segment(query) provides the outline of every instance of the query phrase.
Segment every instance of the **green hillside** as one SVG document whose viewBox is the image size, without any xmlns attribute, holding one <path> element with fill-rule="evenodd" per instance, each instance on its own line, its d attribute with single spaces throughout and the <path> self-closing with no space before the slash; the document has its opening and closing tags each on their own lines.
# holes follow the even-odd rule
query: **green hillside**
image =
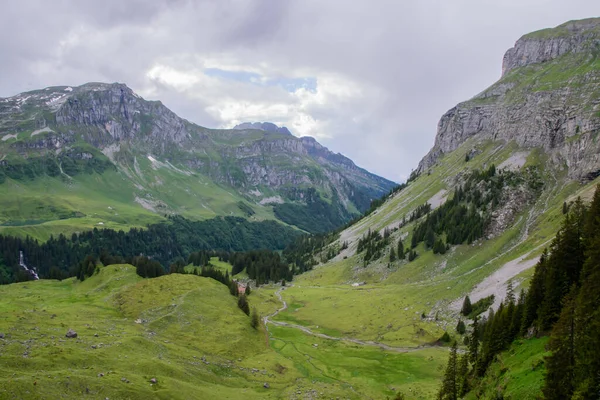
<svg viewBox="0 0 600 400">
<path fill-rule="evenodd" d="M 386 352 L 374 347 L 317 338 L 294 329 L 270 326 L 268 335 L 263 326 L 258 331 L 251 328 L 249 318 L 241 311 L 225 286 L 211 279 L 179 274 L 144 280 L 135 275 L 135 268 L 128 265 L 113 265 L 101 268 L 94 276 L 84 281 L 39 281 L 0 286 L 0 332 L 5 336 L 0 341 L 0 398 L 182 398 L 300 398 L 313 392 L 315 398 L 378 398 L 381 393 L 393 394 L 392 387 L 418 391 L 423 399 L 434 390 L 440 375 L 444 350 L 428 349 L 411 353 Z M 282 306 L 273 295 L 275 289 L 266 287 L 250 295 L 250 301 L 265 315 Z M 77 339 L 64 337 L 69 329 L 77 331 Z"/>
</svg>

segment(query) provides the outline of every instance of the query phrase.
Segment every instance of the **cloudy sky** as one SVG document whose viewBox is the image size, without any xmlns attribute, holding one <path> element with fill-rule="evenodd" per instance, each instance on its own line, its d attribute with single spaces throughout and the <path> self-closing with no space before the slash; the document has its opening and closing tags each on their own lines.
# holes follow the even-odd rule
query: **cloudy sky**
<svg viewBox="0 0 600 400">
<path fill-rule="evenodd" d="M 343 153 L 368 170 L 397 181 L 403 181 L 433 144 L 438 118 L 448 109 L 480 92 L 500 77 L 502 55 L 523 34 L 570 20 L 600 15 L 598 0 L 392 0 L 194 0 L 107 0 L 99 1 L 75 0 L 3 1 L 0 18 L 0 97 L 54 85 L 78 85 L 89 81 L 122 82 L 147 99 L 160 100 L 181 116 L 206 127 L 230 127 L 242 121 L 270 121 L 286 126 L 297 136 L 311 135 L 334 151 Z"/>
</svg>

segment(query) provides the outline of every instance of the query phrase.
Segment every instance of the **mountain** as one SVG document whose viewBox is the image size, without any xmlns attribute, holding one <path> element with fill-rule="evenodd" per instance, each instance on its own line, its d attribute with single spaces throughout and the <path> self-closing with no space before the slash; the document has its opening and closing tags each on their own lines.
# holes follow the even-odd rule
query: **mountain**
<svg viewBox="0 0 600 400">
<path fill-rule="evenodd" d="M 192 218 L 207 218 L 222 215 L 236 215 L 261 219 L 277 219 L 310 232 L 320 232 L 335 228 L 369 207 L 370 201 L 389 191 L 396 184 L 358 167 L 346 157 L 333 153 L 312 139 L 294 137 L 288 130 L 269 123 L 245 123 L 228 130 L 207 129 L 180 118 L 160 102 L 144 100 L 124 84 L 89 83 L 78 87 L 52 87 L 0 99 L 0 183 L 3 187 L 0 201 L 5 207 L 0 216 L 1 231 L 45 237 L 50 233 L 65 232 L 101 225 L 113 227 L 142 226 L 172 213 Z M 14 200 L 15 193 L 20 193 L 20 200 Z M 309 212 L 314 218 L 304 218 Z"/>
<path fill-rule="evenodd" d="M 176 273 L 142 280 L 131 265 L 95 265 L 89 258 L 79 265 L 80 279 L 42 280 L 0 286 L 0 340 L 5 373 L 0 378 L 0 397 L 18 398 L 48 397 L 294 399 L 338 398 L 359 399 L 399 398 L 538 399 L 548 375 L 558 384 L 543 393 L 545 398 L 598 398 L 598 288 L 600 273 L 597 248 L 600 205 L 597 147 L 600 67 L 597 34 L 600 19 L 577 21 L 523 36 L 504 59 L 504 74 L 496 84 L 442 116 L 435 144 L 406 184 L 397 186 L 350 226 L 319 236 L 301 236 L 281 254 L 297 274 L 292 281 L 255 285 L 248 277 L 256 265 L 232 256 L 232 265 L 213 256 L 208 272 L 237 279 L 252 287 L 246 300 L 263 318 L 255 329 L 240 307 L 239 286 L 228 287 L 211 278 Z M 100 206 L 120 199 L 118 214 L 140 212 L 126 207 L 128 197 L 121 198 L 100 188 L 128 188 L 132 180 L 143 188 L 148 203 L 160 194 L 169 207 L 186 192 L 161 193 L 204 178 L 218 200 L 226 198 L 221 190 L 230 189 L 231 202 L 244 201 L 259 212 L 261 207 L 247 198 L 283 195 L 276 191 L 228 183 L 211 186 L 217 172 L 190 167 L 180 147 L 155 149 L 152 128 L 136 140 L 105 137 L 109 129 L 78 122 L 60 126 L 57 112 L 48 111 L 48 122 L 26 129 L 53 129 L 32 136 L 53 137 L 59 132 L 69 139 L 69 126 L 77 126 L 75 142 L 65 147 L 57 138 L 51 140 L 57 149 L 47 158 L 49 146 L 41 146 L 37 156 L 25 159 L 16 150 L 31 134 L 8 138 L 4 187 L 5 214 L 25 208 L 32 213 L 59 213 L 77 198 L 96 205 L 90 220 L 100 220 Z M 263 124 L 251 129 L 215 131 L 198 128 L 184 121 L 179 136 L 185 149 L 203 140 L 208 154 L 222 166 L 227 151 L 252 154 L 248 147 L 272 144 L 272 152 L 293 144 L 315 165 L 354 171 L 355 183 L 362 170 L 308 138 L 296 139 Z M 170 231 L 157 226 L 155 243 L 141 239 L 152 230 L 134 231 L 131 235 L 103 233 L 130 252 L 129 240 L 171 251 L 173 243 Z M 303 199 L 272 211 L 308 219 L 312 215 L 294 207 L 308 203 L 317 211 L 321 205 L 315 192 L 288 192 L 289 197 Z M 236 224 L 236 220 L 216 219 L 201 231 L 214 233 L 214 240 L 233 239 L 218 224 Z M 440 389 L 464 389 L 463 371 L 467 370 L 467 393 L 438 395 Z M 573 375 L 583 376 L 574 397 L 568 394 Z M 89 231 L 83 237 L 105 246 L 102 236 Z M 218 170 L 223 176 L 238 179 L 229 165 Z M 78 338 L 61 338 L 70 328 L 78 332 Z M 46 242 L 66 246 L 72 241 L 62 238 Z M 178 229 L 178 236 L 189 237 L 193 229 Z M 481 335 L 472 335 L 476 316 Z M 284 155 L 270 163 L 291 163 Z M 583 211 L 593 198 L 594 213 Z M 63 256 L 44 246 L 51 258 Z M 30 199 L 33 189 L 48 191 Z M 73 242 L 82 245 L 82 235 L 74 235 Z M 206 235 L 195 235 L 191 248 Z M 262 191 L 243 198 L 245 190 Z M 460 351 L 447 350 L 454 340 Z M 23 117 L 16 116 L 9 122 L 18 125 Z M 514 302 L 531 287 L 524 301 Z M 65 221 L 87 218 L 65 215 Z M 43 247 L 28 239 L 29 248 Z M 195 267 L 173 264 L 191 272 Z M 81 113 L 92 115 L 88 104 Z"/>
<path fill-rule="evenodd" d="M 566 163 L 570 178 L 586 180 L 600 176 L 600 144 L 596 139 L 600 126 L 600 58 L 600 19 L 594 18 L 577 21 L 571 21 L 552 29 L 546 29 L 528 34 L 519 39 L 514 46 L 506 52 L 503 59 L 501 79 L 483 92 L 449 110 L 440 120 L 434 147 L 419 165 L 418 171 L 423 172 L 436 163 L 441 156 L 454 151 L 471 137 L 509 142 L 514 141 L 519 147 L 541 149 L 558 163 Z"/>
<path fill-rule="evenodd" d="M 286 290 L 284 298 L 295 304 L 295 310 L 280 317 L 297 325 L 316 327 L 320 333 L 336 330 L 338 335 L 379 342 L 392 346 L 424 346 L 456 339 L 460 348 L 471 331 L 474 315 L 485 321 L 490 307 L 502 316 L 487 327 L 493 338 L 480 348 L 486 359 L 467 367 L 477 371 L 468 378 L 472 389 L 464 398 L 540 398 L 544 378 L 548 323 L 540 330 L 532 319 L 514 327 L 519 339 L 514 342 L 496 330 L 511 308 L 507 302 L 529 288 L 536 266 L 545 249 L 556 248 L 554 240 L 568 214 L 570 225 L 582 213 L 578 198 L 588 205 L 600 180 L 600 17 L 565 24 L 522 36 L 503 58 L 503 73 L 500 80 L 473 98 L 455 106 L 441 117 L 434 145 L 407 182 L 378 202 L 379 206 L 352 225 L 318 243 L 302 243 L 287 252 L 298 262 L 313 265 L 313 270 L 294 278 L 295 286 Z M 554 322 L 560 313 L 561 297 L 574 281 L 561 278 L 563 272 L 555 272 L 542 283 L 557 287 L 557 296 L 544 307 L 555 307 Z M 562 261 L 557 268 L 581 268 L 584 257 L 569 257 L 562 250 Z M 415 398 L 434 398 L 435 393 L 417 393 L 412 386 L 404 393 Z M 470 297 L 472 312 L 467 316 L 460 314 L 466 296 Z M 583 247 L 563 240 L 573 250 Z M 466 325 L 466 334 L 459 333 L 461 322 Z M 562 343 L 550 338 L 555 347 Z"/>
</svg>

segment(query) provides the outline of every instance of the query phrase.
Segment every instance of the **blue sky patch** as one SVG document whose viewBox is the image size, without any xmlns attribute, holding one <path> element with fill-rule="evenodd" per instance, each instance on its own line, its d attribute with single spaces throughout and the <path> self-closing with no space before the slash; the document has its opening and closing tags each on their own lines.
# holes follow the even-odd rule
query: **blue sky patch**
<svg viewBox="0 0 600 400">
<path fill-rule="evenodd" d="M 271 78 L 265 77 L 257 73 L 245 71 L 230 71 L 217 68 L 207 68 L 203 71 L 207 76 L 216 77 L 222 79 L 245 83 L 248 83 L 260 86 L 278 86 L 289 92 L 294 92 L 302 88 L 312 92 L 316 92 L 317 86 L 316 78 L 312 77 L 297 78 L 275 77 Z"/>
</svg>

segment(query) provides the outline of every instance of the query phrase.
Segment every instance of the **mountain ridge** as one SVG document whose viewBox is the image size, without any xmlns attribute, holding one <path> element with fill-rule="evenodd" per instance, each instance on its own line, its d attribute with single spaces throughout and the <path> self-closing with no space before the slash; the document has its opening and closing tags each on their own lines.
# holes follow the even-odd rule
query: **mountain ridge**
<svg viewBox="0 0 600 400">
<path fill-rule="evenodd" d="M 259 212 L 271 218 L 277 218 L 270 209 L 281 205 L 266 206 L 266 199 L 277 198 L 276 203 L 292 203 L 302 207 L 311 207 L 306 202 L 307 190 L 316 189 L 320 200 L 333 222 L 328 227 L 344 223 L 351 216 L 367 209 L 371 201 L 394 187 L 395 183 L 364 170 L 345 157 L 331 152 L 315 141 L 294 137 L 288 130 L 269 123 L 241 124 L 232 129 L 208 129 L 181 118 L 158 101 L 146 101 L 123 83 L 88 83 L 77 87 L 59 86 L 31 91 L 0 100 L 0 148 L 3 154 L 0 164 L 0 182 L 25 176 L 30 180 L 42 175 L 71 177 L 76 168 L 66 172 L 62 165 L 70 165 L 74 159 L 80 170 L 92 170 L 98 165 L 116 169 L 117 173 L 131 181 L 137 202 L 154 212 L 161 201 L 167 213 L 179 213 L 178 207 L 164 200 L 157 187 L 166 184 L 164 177 L 154 176 L 164 168 L 193 180 L 195 174 L 200 174 L 221 187 L 221 191 L 234 190 L 240 199 L 230 203 L 244 202 L 248 207 L 229 207 L 227 213 L 214 212 L 219 215 Z M 326 228 L 313 225 L 310 230 L 318 231 Z M 96 167 L 95 173 L 103 173 L 104 169 Z M 52 172 L 43 170 L 49 165 Z"/>
<path fill-rule="evenodd" d="M 600 129 L 600 56 L 600 17 L 581 21 L 571 21 L 554 28 L 540 31 L 525 35 L 516 42 L 515 46 L 507 51 L 503 59 L 503 74 L 499 81 L 471 99 L 458 104 L 443 115 L 439 122 L 434 146 L 420 162 L 416 172 L 421 173 L 434 165 L 441 156 L 455 150 L 469 138 L 515 141 L 519 146 L 526 148 L 543 148 L 559 163 L 565 163 L 572 178 L 584 180 L 592 179 L 600 173 L 599 144 L 594 140 Z"/>
</svg>

